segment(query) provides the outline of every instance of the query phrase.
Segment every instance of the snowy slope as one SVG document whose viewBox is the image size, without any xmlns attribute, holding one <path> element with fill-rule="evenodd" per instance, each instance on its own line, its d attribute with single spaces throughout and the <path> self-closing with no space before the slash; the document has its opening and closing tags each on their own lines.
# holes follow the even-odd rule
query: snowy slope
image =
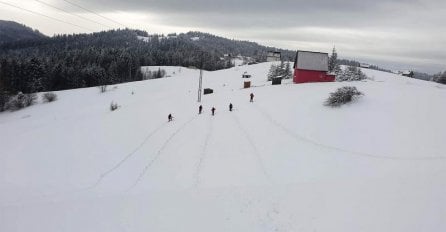
<svg viewBox="0 0 446 232">
<path fill-rule="evenodd" d="M 197 89 L 199 70 L 175 67 L 162 67 L 172 77 L 118 85 L 102 95 L 94 88 L 58 92 L 59 100 L 49 104 L 39 104 L 20 111 L 0 113 L 0 231 L 274 231 L 444 231 L 446 210 L 446 160 L 445 87 L 432 83 L 409 79 L 392 74 L 363 69 L 373 80 L 351 83 L 316 83 L 295 85 L 287 81 L 283 86 L 271 86 L 266 80 L 269 63 L 204 73 L 204 87 L 214 88 L 215 94 L 203 96 L 204 114 L 198 116 Z M 357 102 L 334 110 L 322 104 L 330 92 L 343 85 L 354 85 L 366 95 Z M 244 90 L 241 76 L 246 70 L 252 77 L 254 88 Z M 115 112 L 108 111 L 111 100 L 122 106 Z M 211 106 L 217 107 L 216 116 L 209 115 Z M 166 122 L 169 112 L 175 117 L 173 123 Z M 255 103 L 249 103 L 250 92 L 255 93 Z M 228 112 L 227 108 L 231 101 L 236 111 Z"/>
</svg>

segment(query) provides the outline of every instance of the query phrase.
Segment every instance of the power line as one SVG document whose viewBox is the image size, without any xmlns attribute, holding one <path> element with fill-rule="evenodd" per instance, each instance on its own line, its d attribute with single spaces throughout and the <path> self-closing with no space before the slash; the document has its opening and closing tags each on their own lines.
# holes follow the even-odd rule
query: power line
<svg viewBox="0 0 446 232">
<path fill-rule="evenodd" d="M 118 22 L 114 20 L 104 16 L 94 11 L 88 9 L 77 4 L 67 0 L 62 0 L 65 2 L 77 7 L 86 11 L 94 14 L 102 18 L 110 21 L 122 26 L 126 28 L 128 28 L 127 26 Z"/>
<path fill-rule="evenodd" d="M 2 4 L 10 6 L 21 10 L 26 11 L 30 13 L 42 16 L 59 22 L 67 24 L 78 27 L 82 29 L 88 30 L 88 31 L 92 32 L 94 31 L 90 29 L 76 24 L 64 21 L 47 15 L 34 11 L 23 8 L 19 6 L 14 5 L 6 2 L 0 1 L 0 4 Z"/>
<path fill-rule="evenodd" d="M 35 0 L 35 1 L 52 8 L 65 12 L 67 14 L 73 15 L 80 18 L 97 24 L 110 28 L 113 28 L 109 26 L 93 20 L 76 14 L 72 13 L 60 8 L 45 2 L 39 0 Z"/>
</svg>

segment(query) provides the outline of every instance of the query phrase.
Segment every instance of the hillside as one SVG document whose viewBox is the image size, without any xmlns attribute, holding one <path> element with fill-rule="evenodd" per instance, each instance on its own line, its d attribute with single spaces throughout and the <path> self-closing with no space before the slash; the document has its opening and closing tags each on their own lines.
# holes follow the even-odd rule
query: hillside
<svg viewBox="0 0 446 232">
<path fill-rule="evenodd" d="M 446 126 L 444 122 L 446 91 L 443 85 L 404 78 L 393 74 L 363 69 L 372 79 L 363 82 L 294 84 L 287 82 L 280 86 L 272 86 L 265 79 L 271 63 L 265 63 L 204 73 L 203 86 L 215 89 L 215 93 L 203 97 L 204 114 L 198 116 L 197 89 L 198 70 L 176 67 L 163 67 L 172 77 L 117 85 L 102 95 L 96 87 L 58 92 L 59 100 L 53 103 L 40 103 L 20 111 L 0 113 L 0 231 L 96 231 L 312 231 L 373 232 L 377 231 L 410 232 L 445 230 L 446 194 L 444 186 L 446 175 Z M 329 93 L 344 85 L 355 86 L 366 95 L 354 103 L 335 109 L 322 106 Z M 243 81 L 240 75 L 246 71 L 252 75 L 253 89 L 241 89 Z M 109 107 L 111 100 L 121 105 L 117 111 L 111 112 Z M 234 113 L 226 109 L 231 101 L 235 107 Z M 212 106 L 217 107 L 216 116 L 209 115 Z M 251 91 L 255 94 L 254 103 L 248 103 Z M 175 117 L 173 122 L 166 122 L 169 112 Z"/>
<path fill-rule="evenodd" d="M 233 66 L 228 60 L 223 59 L 224 54 L 228 53 L 250 57 L 259 61 L 265 61 L 267 51 L 273 49 L 250 42 L 230 40 L 203 33 L 186 33 L 174 38 L 166 39 L 140 40 L 141 36 L 147 37 L 148 33 L 144 31 L 126 29 L 124 30 L 114 30 L 88 34 L 59 35 L 32 40 L 21 40 L 0 45 L 0 79 L 6 91 L 13 94 L 20 92 L 28 93 L 42 91 L 53 91 L 97 86 L 107 84 L 114 84 L 142 80 L 142 75 L 138 71 L 141 66 L 160 65 L 167 65 L 188 67 L 193 66 L 202 68 L 209 71 L 224 69 Z M 191 40 L 192 36 L 202 38 L 196 41 Z M 291 51 L 283 51 L 290 56 Z M 34 83 L 40 83 L 37 87 Z"/>
<path fill-rule="evenodd" d="M 256 58 L 260 62 L 266 62 L 266 56 L 268 51 L 280 51 L 284 60 L 294 60 L 295 51 L 288 50 L 271 47 L 260 45 L 254 42 L 246 41 L 233 40 L 213 35 L 208 33 L 196 32 L 189 32 L 185 34 L 180 34 L 180 37 L 185 38 L 191 40 L 194 44 L 198 45 L 202 49 L 208 51 L 214 51 L 221 54 L 227 54 L 238 55 L 240 54 L 244 56 Z M 192 38 L 200 38 L 194 41 Z"/>
<path fill-rule="evenodd" d="M 13 42 L 31 40 L 44 38 L 45 36 L 38 31 L 20 24 L 12 21 L 8 21 L 0 20 L 0 46 L 3 44 Z"/>
</svg>

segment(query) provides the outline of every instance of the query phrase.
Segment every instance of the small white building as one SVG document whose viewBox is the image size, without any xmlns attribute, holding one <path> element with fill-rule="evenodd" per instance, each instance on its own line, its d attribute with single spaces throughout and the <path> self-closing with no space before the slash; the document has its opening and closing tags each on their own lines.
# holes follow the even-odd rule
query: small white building
<svg viewBox="0 0 446 232">
<path fill-rule="evenodd" d="M 267 55 L 267 62 L 280 61 L 281 61 L 281 52 L 275 51 L 269 51 Z"/>
</svg>

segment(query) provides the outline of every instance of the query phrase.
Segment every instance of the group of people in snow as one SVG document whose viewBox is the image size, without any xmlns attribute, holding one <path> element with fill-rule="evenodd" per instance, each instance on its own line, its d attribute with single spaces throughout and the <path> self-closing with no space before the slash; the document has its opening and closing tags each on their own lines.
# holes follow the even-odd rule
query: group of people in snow
<svg viewBox="0 0 446 232">
<path fill-rule="evenodd" d="M 211 109 L 212 116 L 216 115 L 215 114 L 216 109 L 217 108 L 213 107 Z M 168 122 L 172 121 L 173 119 L 173 117 L 171 113 L 168 116 Z M 233 110 L 233 105 L 231 102 L 229 105 L 229 111 L 232 112 Z M 250 95 L 250 102 L 253 102 L 254 96 L 254 95 L 252 92 Z M 202 114 L 203 108 L 203 107 L 201 104 L 199 107 L 199 114 Z"/>
</svg>

